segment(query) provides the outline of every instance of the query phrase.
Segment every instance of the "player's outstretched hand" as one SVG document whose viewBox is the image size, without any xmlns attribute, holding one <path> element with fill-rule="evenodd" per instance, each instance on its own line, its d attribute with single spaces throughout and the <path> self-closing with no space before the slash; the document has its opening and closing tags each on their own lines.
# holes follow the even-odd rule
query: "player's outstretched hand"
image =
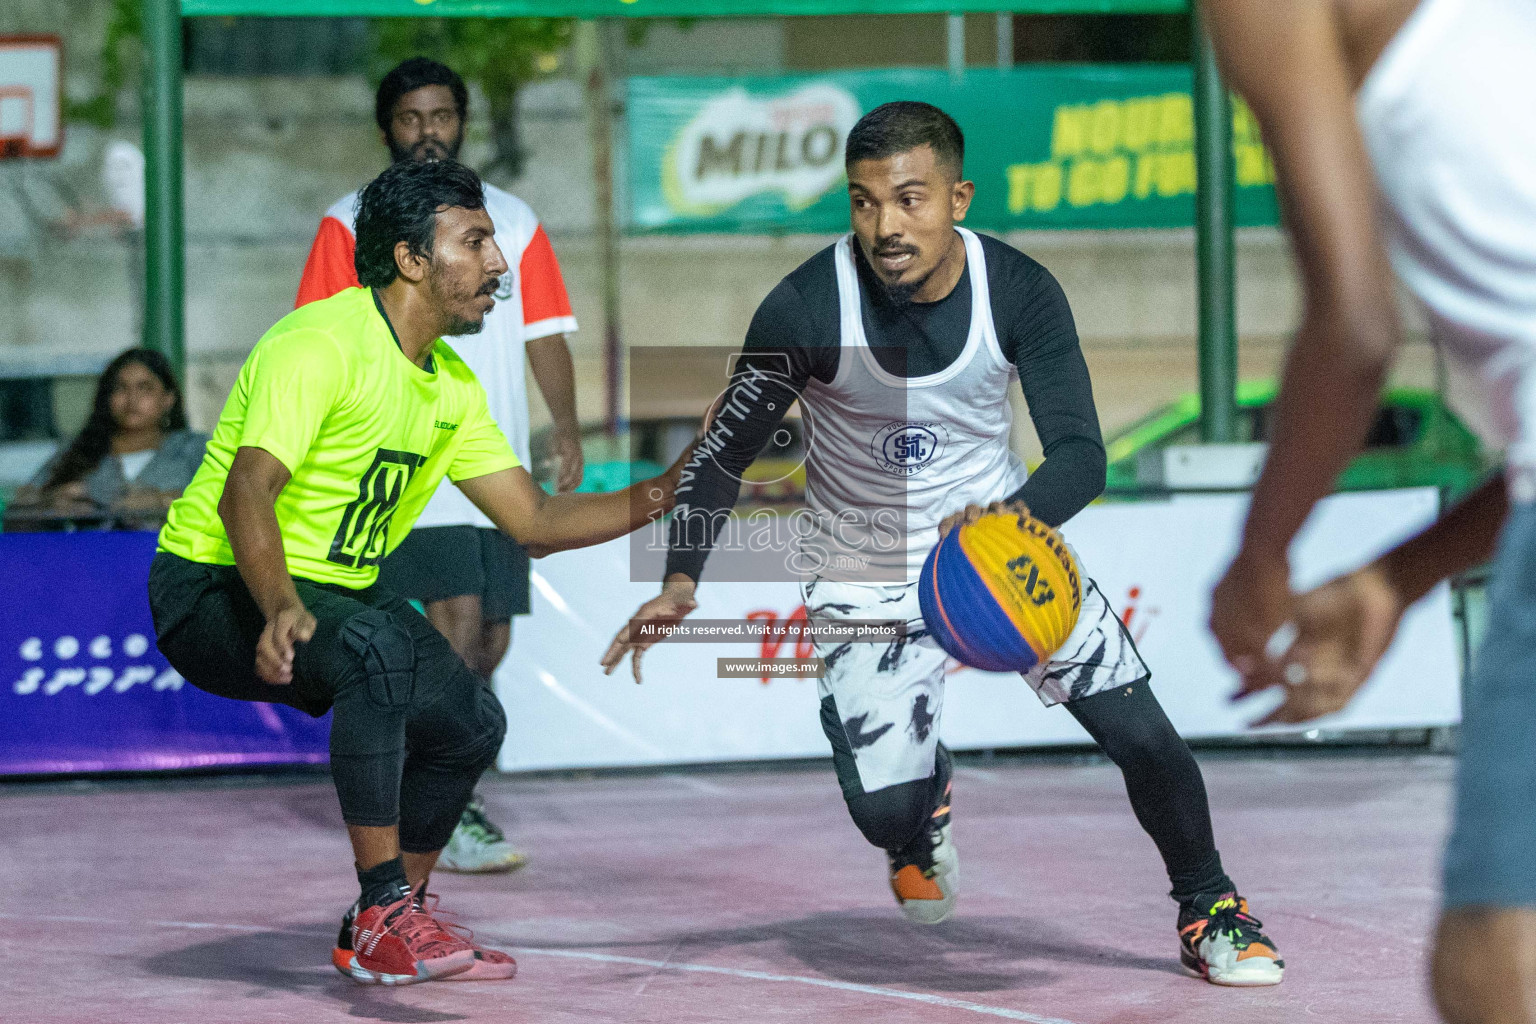
<svg viewBox="0 0 1536 1024">
<path fill-rule="evenodd" d="M 1016 514 L 1022 518 L 1031 515 L 1030 510 L 1024 502 L 1016 500 L 994 502 L 985 506 L 972 504 L 942 520 L 938 529 L 941 537 L 957 526 L 970 524 L 975 522 L 985 514 Z"/>
<path fill-rule="evenodd" d="M 1294 597 L 1290 589 L 1288 564 L 1285 559 L 1260 556 L 1245 549 L 1240 551 L 1213 593 L 1210 627 L 1227 660 L 1243 679 L 1232 699 L 1237 700 L 1283 682 L 1277 657 L 1290 643 L 1283 643 L 1279 653 L 1270 649 L 1277 638 L 1283 638 L 1282 627 L 1291 622 Z"/>
<path fill-rule="evenodd" d="M 256 653 L 256 673 L 264 682 L 275 685 L 286 685 L 292 683 L 295 643 L 311 640 L 316 628 L 316 619 L 300 602 L 283 608 L 269 618 L 257 644 Z"/>
<path fill-rule="evenodd" d="M 697 608 L 697 603 L 694 599 L 695 583 L 690 581 L 669 581 L 664 584 L 661 594 L 643 604 L 615 637 L 601 660 L 605 674 L 611 674 L 622 661 L 625 653 L 631 653 L 633 675 L 636 683 L 641 683 L 641 661 L 643 653 L 665 636 L 685 617 Z M 653 625 L 655 629 L 642 638 L 639 634 L 642 625 Z"/>
<path fill-rule="evenodd" d="M 1342 710 L 1364 684 L 1391 643 L 1408 605 L 1379 568 L 1370 564 L 1297 598 L 1294 607 L 1295 641 L 1280 659 L 1279 673 L 1286 691 L 1285 701 L 1254 725 L 1303 722 Z"/>
</svg>

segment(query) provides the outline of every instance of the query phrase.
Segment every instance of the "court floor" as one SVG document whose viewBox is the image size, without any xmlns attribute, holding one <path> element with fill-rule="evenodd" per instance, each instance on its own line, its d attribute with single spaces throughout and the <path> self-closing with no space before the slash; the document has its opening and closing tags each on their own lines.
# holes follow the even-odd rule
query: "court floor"
<svg viewBox="0 0 1536 1024">
<path fill-rule="evenodd" d="M 588 777 L 487 778 L 488 806 L 531 854 L 530 866 L 512 876 L 437 876 L 444 903 L 483 938 L 516 950 L 522 970 L 512 983 L 430 983 L 397 990 L 355 986 L 329 967 L 329 946 L 355 887 L 334 795 L 325 776 L 0 785 L 0 1019 L 10 1024 L 176 1024 L 361 1021 L 421 1024 L 444 1022 L 955 1022 L 997 1019 L 1056 1024 L 1141 1024 L 1209 1020 L 1271 1024 L 1433 1022 L 1422 976 L 1452 764 L 1434 756 L 1203 757 L 1223 858 L 1289 962 L 1286 983 L 1275 989 L 1221 990 L 1180 973 L 1167 884 L 1152 844 L 1135 825 L 1113 766 L 1064 760 L 969 760 L 956 776 L 954 832 L 963 864 L 958 917 L 926 930 L 902 920 L 884 884 L 883 859 L 851 827 L 828 766 Z"/>
</svg>

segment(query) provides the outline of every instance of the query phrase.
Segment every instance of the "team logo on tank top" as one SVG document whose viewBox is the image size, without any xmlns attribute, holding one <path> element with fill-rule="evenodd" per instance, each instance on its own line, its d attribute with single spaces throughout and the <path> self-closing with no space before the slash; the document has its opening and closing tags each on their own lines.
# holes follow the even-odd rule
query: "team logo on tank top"
<svg viewBox="0 0 1536 1024">
<path fill-rule="evenodd" d="M 940 422 L 924 422 L 910 423 L 892 422 L 877 431 L 871 443 L 871 452 L 877 465 L 885 472 L 904 477 L 916 475 L 933 464 L 946 446 L 949 439 L 946 427 Z"/>
<path fill-rule="evenodd" d="M 499 280 L 497 289 L 493 297 L 499 301 L 505 301 L 513 296 L 516 280 L 516 271 L 509 269 Z"/>
</svg>

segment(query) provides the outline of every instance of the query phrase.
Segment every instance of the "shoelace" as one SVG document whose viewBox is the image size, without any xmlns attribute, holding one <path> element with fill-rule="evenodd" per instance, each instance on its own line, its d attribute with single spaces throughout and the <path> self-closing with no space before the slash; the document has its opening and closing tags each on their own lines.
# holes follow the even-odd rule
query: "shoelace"
<svg viewBox="0 0 1536 1024">
<path fill-rule="evenodd" d="M 487 839 L 493 842 L 504 841 L 505 837 L 503 832 L 493 823 L 486 816 L 478 803 L 471 803 L 466 808 L 464 813 L 472 827 L 482 832 Z"/>
<path fill-rule="evenodd" d="M 421 912 L 433 918 L 444 931 L 467 944 L 473 946 L 474 930 L 452 919 L 457 917 L 456 912 L 441 908 L 440 896 L 430 893 L 424 895 L 418 906 Z"/>
<path fill-rule="evenodd" d="M 396 934 L 412 950 L 424 955 L 457 951 L 468 944 L 441 926 L 430 913 L 412 897 L 406 897 L 385 907 L 383 932 Z"/>
<path fill-rule="evenodd" d="M 1262 922 L 1248 913 L 1246 900 L 1232 900 L 1230 905 L 1213 911 L 1210 915 L 1210 922 L 1206 929 L 1210 934 L 1225 934 L 1231 937 L 1238 948 L 1244 948 L 1251 943 L 1261 939 Z"/>
</svg>

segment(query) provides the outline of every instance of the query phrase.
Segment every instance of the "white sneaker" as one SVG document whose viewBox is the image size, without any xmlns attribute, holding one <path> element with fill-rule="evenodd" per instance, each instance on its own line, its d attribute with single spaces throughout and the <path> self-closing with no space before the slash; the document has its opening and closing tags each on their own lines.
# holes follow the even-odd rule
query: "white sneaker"
<svg viewBox="0 0 1536 1024">
<path fill-rule="evenodd" d="M 527 857 L 513 848 L 499 828 L 486 817 L 481 800 L 477 795 L 466 808 L 447 845 L 440 854 L 436 867 L 450 872 L 461 873 L 493 873 L 514 871 L 526 863 Z"/>
</svg>

